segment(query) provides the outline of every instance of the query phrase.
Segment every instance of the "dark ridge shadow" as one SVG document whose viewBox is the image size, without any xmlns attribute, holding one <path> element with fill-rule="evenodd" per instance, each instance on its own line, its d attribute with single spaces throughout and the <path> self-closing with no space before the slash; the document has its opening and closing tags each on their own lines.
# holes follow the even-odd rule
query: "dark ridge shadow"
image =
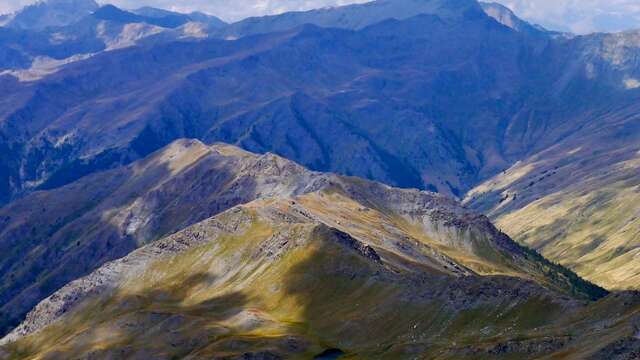
<svg viewBox="0 0 640 360">
<path fill-rule="evenodd" d="M 85 184 L 99 180 L 94 176 L 86 179 L 84 184 L 73 184 L 52 193 L 41 192 L 35 193 L 0 210 L 0 218 L 5 218 L 5 223 L 0 229 L 0 250 L 4 255 L 0 261 L 0 337 L 24 320 L 24 316 L 39 302 L 69 282 L 87 274 L 105 262 L 122 257 L 136 247 L 131 238 L 118 236 L 120 232 L 115 226 L 98 218 L 94 210 L 124 183 L 120 179 L 131 175 L 128 171 L 118 170 L 103 174 L 102 180 L 109 178 L 114 181 L 102 181 L 102 186 L 90 190 Z"/>
<path fill-rule="evenodd" d="M 218 214 L 234 206 L 251 201 L 256 197 L 255 180 L 251 178 L 235 179 L 233 162 L 214 156 L 202 160 L 178 174 L 173 174 L 166 163 L 149 169 L 143 178 L 129 166 L 92 175 L 59 189 L 35 193 L 0 209 L 0 252 L 4 254 L 0 259 L 0 338 L 24 320 L 26 313 L 41 301 L 68 283 L 90 273 L 107 262 L 121 258 L 139 247 L 181 230 L 193 224 Z M 148 222 L 133 233 L 128 232 L 128 228 L 112 223 L 113 210 L 123 214 L 136 198 L 152 207 Z M 241 194 L 228 186 L 235 184 L 244 190 Z M 133 223 L 135 216 L 130 213 L 124 223 Z M 171 179 L 159 189 L 153 190 L 164 179 Z"/>
<path fill-rule="evenodd" d="M 310 248 L 304 260 L 293 266 L 285 276 L 285 292 L 296 301 L 302 310 L 299 327 L 303 328 L 306 337 L 313 339 L 320 350 L 314 355 L 316 359 L 336 359 L 342 356 L 353 355 L 359 351 L 394 341 L 397 335 L 398 328 L 404 328 L 401 317 L 389 316 L 389 311 L 394 306 L 401 306 L 403 301 L 396 297 L 398 288 L 380 262 L 380 258 L 374 250 L 346 234 L 322 225 L 312 233 Z"/>
<path fill-rule="evenodd" d="M 39 339 L 46 338 L 38 347 L 29 347 L 29 340 L 11 344 L 3 350 L 17 358 L 25 358 L 45 351 L 44 359 L 66 359 L 79 357 L 89 359 L 132 358 L 157 359 L 181 359 L 187 357 L 199 359 L 227 359 L 231 360 L 250 359 L 275 360 L 287 358 L 287 354 L 298 354 L 306 352 L 309 343 L 304 338 L 295 334 L 287 336 L 263 336 L 252 334 L 251 326 L 260 327 L 259 323 L 240 326 L 238 330 L 226 321 L 245 316 L 253 311 L 248 297 L 240 291 L 220 292 L 215 288 L 217 276 L 200 272 L 181 279 L 179 275 L 165 279 L 167 284 L 137 292 L 124 294 L 118 292 L 101 300 L 88 299 L 62 321 L 51 326 L 38 335 Z M 211 295 L 196 303 L 191 302 L 191 295 L 202 296 L 202 291 L 212 290 Z M 45 352 L 52 345 L 65 350 Z"/>
<path fill-rule="evenodd" d="M 338 359 L 344 355 L 346 354 L 341 350 L 339 349 L 328 349 L 315 356 L 314 355 L 314 359 L 319 360 L 334 360 Z"/>
<path fill-rule="evenodd" d="M 61 359 L 74 358 L 80 355 L 87 359 L 116 358 L 131 358 L 178 359 L 187 355 L 194 349 L 205 347 L 214 337 L 223 337 L 225 333 L 225 325 L 220 323 L 236 315 L 242 311 L 247 301 L 246 296 L 239 292 L 232 292 L 213 296 L 196 304 L 184 305 L 193 291 L 211 286 L 215 283 L 216 277 L 208 273 L 196 273 L 180 281 L 169 279 L 170 284 L 130 294 L 116 293 L 100 301 L 88 299 L 78 306 L 72 316 L 68 317 L 44 330 L 39 337 L 47 339 L 42 346 L 52 346 L 63 340 L 65 350 L 46 353 L 45 359 Z M 27 355 L 30 351 L 29 347 L 20 349 L 21 343 L 10 345 L 10 350 Z M 83 330 L 89 323 L 91 326 Z"/>
<path fill-rule="evenodd" d="M 308 338 L 315 339 L 315 344 L 323 349 L 316 354 L 321 359 L 336 356 L 371 358 L 429 358 L 435 354 L 449 354 L 454 358 L 466 359 L 487 358 L 526 358 L 551 354 L 572 343 L 566 337 L 565 329 L 554 328 L 562 319 L 589 302 L 578 302 L 558 292 L 551 291 L 534 282 L 505 276 L 487 277 L 471 276 L 459 278 L 429 274 L 401 274 L 389 270 L 356 240 L 344 241 L 345 235 L 335 229 L 315 234 L 312 246 L 304 260 L 294 266 L 286 276 L 286 291 L 302 308 L 301 327 Z M 538 330 L 549 326 L 548 338 L 540 338 Z M 504 352 L 491 353 L 504 348 Z"/>
</svg>

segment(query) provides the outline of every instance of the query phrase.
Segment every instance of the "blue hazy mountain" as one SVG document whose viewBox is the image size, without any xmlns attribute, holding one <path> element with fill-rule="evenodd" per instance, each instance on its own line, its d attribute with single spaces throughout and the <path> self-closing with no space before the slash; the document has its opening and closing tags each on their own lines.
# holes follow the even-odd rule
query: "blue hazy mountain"
<svg viewBox="0 0 640 360">
<path fill-rule="evenodd" d="M 187 14 L 179 13 L 162 9 L 151 7 L 142 7 L 131 11 L 136 14 L 143 16 L 147 18 L 164 19 L 164 21 L 168 23 L 173 22 L 179 26 L 191 21 L 203 23 L 209 25 L 211 29 L 218 29 L 224 27 L 229 24 L 214 16 L 200 12 L 192 12 Z"/>
<path fill-rule="evenodd" d="M 329 8 L 298 12 L 289 12 L 284 14 L 272 16 L 254 17 L 240 21 L 222 29 L 218 32 L 218 36 L 225 38 L 234 38 L 254 34 L 282 31 L 306 24 L 311 24 L 323 27 L 331 27 L 357 30 L 387 19 L 403 20 L 421 14 L 436 15 L 443 19 L 459 19 L 464 17 L 483 16 L 483 11 L 480 5 L 474 0 L 379 0 L 370 3 L 349 5 L 340 7 Z"/>
<path fill-rule="evenodd" d="M 199 38 L 226 25 L 225 23 L 215 17 L 200 13 L 184 14 L 149 8 L 144 8 L 133 11 L 127 11 L 108 4 L 99 8 L 93 1 L 69 0 L 52 0 L 35 4 L 7 17 L 0 27 L 0 70 L 21 70 L 47 66 L 46 62 L 58 62 L 63 64 L 93 55 L 102 51 L 131 46 L 143 41 L 158 42 L 195 37 Z M 68 7 L 72 7 L 75 11 L 66 11 Z M 64 12 L 64 17 L 57 15 Z"/>
<path fill-rule="evenodd" d="M 17 29 L 30 30 L 43 30 L 49 27 L 56 27 L 69 25 L 92 13 L 98 9 L 99 5 L 94 0 L 47 0 L 40 1 L 32 5 L 27 6 L 13 14 L 7 15 L 1 20 L 4 26 Z"/>
<path fill-rule="evenodd" d="M 383 0 L 367 4 L 249 19 L 222 30 L 226 35 L 267 32 L 260 36 L 246 36 L 237 42 L 210 39 L 197 42 L 151 41 L 139 47 L 97 55 L 35 82 L 21 82 L 10 76 L 3 77 L 2 86 L 7 90 L 1 123 L 7 157 L 2 160 L 3 174 L 0 196 L 5 201 L 23 192 L 60 185 L 90 172 L 141 157 L 179 137 L 196 137 L 208 142 L 221 141 L 235 143 L 257 152 L 273 151 L 315 169 L 355 175 L 405 187 L 416 187 L 461 196 L 478 182 L 500 172 L 518 160 L 564 137 L 576 126 L 561 119 L 567 114 L 591 113 L 615 95 L 616 103 L 635 96 L 634 80 L 638 71 L 632 60 L 637 50 L 624 43 L 634 35 L 598 35 L 576 38 L 556 37 L 515 18 L 512 13 L 486 15 L 476 1 Z M 96 22 L 116 24 L 143 24 L 154 30 L 163 19 L 179 17 L 173 13 L 150 9 L 129 12 L 107 5 L 69 28 L 87 34 L 74 50 L 57 56 L 63 58 L 71 53 L 98 52 L 107 45 L 95 36 Z M 21 63 L 20 54 L 7 53 L 7 62 Z M 102 126 L 104 116 L 110 119 L 107 127 Z M 306 22 L 329 26 L 299 25 Z M 119 26 L 116 38 L 124 38 Z M 74 48 L 67 43 L 60 51 Z"/>
<path fill-rule="evenodd" d="M 562 123 L 565 113 L 593 111 L 604 102 L 603 94 L 619 94 L 622 100 L 637 92 L 627 86 L 635 68 L 622 68 L 610 59 L 593 57 L 589 52 L 609 40 L 605 37 L 566 39 L 532 35 L 504 26 L 485 14 L 473 0 L 442 4 L 437 1 L 410 1 L 434 12 L 400 20 L 391 18 L 358 30 L 327 28 L 308 25 L 277 33 L 245 37 L 236 42 L 211 39 L 198 42 L 155 43 L 102 55 L 69 66 L 39 82 L 23 83 L 6 76 L 2 82 L 10 92 L 4 110 L 2 131 L 11 133 L 5 144 L 11 157 L 3 162 L 6 175 L 2 188 L 3 199 L 37 188 L 62 185 L 89 172 L 143 156 L 177 138 L 187 136 L 206 140 L 232 142 L 258 152 L 272 151 L 291 158 L 314 169 L 350 174 L 383 181 L 394 185 L 430 189 L 460 196 L 481 180 L 500 172 L 512 163 L 566 135 L 573 125 Z M 392 4 L 405 5 L 405 0 L 362 5 L 368 18 L 378 4 L 384 10 Z M 600 70 L 594 79 L 582 71 L 592 66 Z M 132 22 L 138 15 L 116 12 Z M 107 127 L 98 126 L 106 115 L 110 119 Z M 554 104 L 559 104 L 554 112 L 544 111 Z M 331 10 L 317 12 L 324 19 Z M 61 88 L 73 96 L 58 95 Z M 451 7 L 461 9 L 457 17 Z M 627 58 L 634 50 L 625 48 Z M 278 16 L 267 20 L 278 23 Z"/>
<path fill-rule="evenodd" d="M 522 35 L 479 13 L 471 17 L 445 21 L 435 15 L 422 15 L 403 20 L 390 20 L 359 30 L 327 29 L 309 25 L 284 32 L 243 38 L 238 43 L 212 39 L 194 43 L 178 42 L 106 53 L 73 65 L 35 83 L 21 83 L 7 77 L 3 84 L 12 89 L 3 125 L 14 132 L 11 148 L 26 153 L 14 159 L 30 159 L 29 152 L 36 151 L 43 156 L 32 163 L 12 166 L 29 168 L 21 185 L 31 178 L 42 187 L 58 186 L 93 169 L 142 156 L 181 136 L 196 137 L 208 142 L 221 141 L 236 143 L 257 152 L 272 151 L 296 160 L 316 170 L 332 171 L 385 181 L 403 187 L 426 188 L 461 195 L 483 172 L 492 173 L 509 163 L 494 145 L 501 119 L 512 108 L 525 101 L 523 86 L 534 86 L 528 76 L 538 62 L 532 55 L 539 43 L 521 43 Z M 83 131 L 60 143 L 49 135 L 84 123 Z M 50 109 L 26 123 L 19 120 L 26 108 Z M 106 114 L 110 114 L 109 128 L 116 136 L 93 132 Z M 61 87 L 76 94 L 70 97 L 53 95 Z M 46 176 L 36 169 L 46 163 L 52 165 Z M 43 151 L 25 144 L 33 141 L 49 148 Z M 95 148 L 101 148 L 99 157 L 81 155 L 85 150 L 96 155 Z M 72 103 L 85 110 L 67 113 Z M 83 147 L 75 143 L 77 135 L 87 141 Z M 63 146 L 67 155 L 56 154 Z M 486 108 L 485 114 L 475 109 Z"/>
</svg>

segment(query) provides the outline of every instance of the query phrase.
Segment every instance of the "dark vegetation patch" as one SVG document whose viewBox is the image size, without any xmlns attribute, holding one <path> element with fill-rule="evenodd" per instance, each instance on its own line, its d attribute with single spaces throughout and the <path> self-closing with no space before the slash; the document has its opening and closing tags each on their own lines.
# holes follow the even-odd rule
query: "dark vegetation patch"
<svg viewBox="0 0 640 360">
<path fill-rule="evenodd" d="M 314 359 L 319 360 L 333 360 L 338 359 L 344 355 L 346 354 L 341 350 L 336 348 L 332 348 L 326 350 L 319 354 L 315 356 L 314 355 Z"/>
</svg>

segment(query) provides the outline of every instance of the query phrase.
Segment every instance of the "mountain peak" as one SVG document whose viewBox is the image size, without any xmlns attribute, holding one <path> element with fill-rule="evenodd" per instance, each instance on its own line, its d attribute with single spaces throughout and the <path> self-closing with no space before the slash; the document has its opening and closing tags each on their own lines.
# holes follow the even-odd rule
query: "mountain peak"
<svg viewBox="0 0 640 360">
<path fill-rule="evenodd" d="M 97 10 L 100 6 L 93 0 L 45 0 L 25 7 L 14 14 L 11 19 L 6 24 L 6 26 L 15 28 L 31 30 L 41 30 L 50 27 L 64 26 L 73 23 Z"/>
<path fill-rule="evenodd" d="M 123 10 L 111 4 L 107 4 L 99 8 L 93 15 L 96 19 L 104 20 L 120 22 L 141 22 L 142 17 L 133 13 Z"/>
<path fill-rule="evenodd" d="M 516 31 L 531 34 L 538 34 L 547 31 L 541 27 L 532 25 L 529 23 L 521 19 L 509 8 L 501 4 L 493 2 L 481 2 L 480 4 L 486 14 L 494 19 L 503 25 L 508 27 Z"/>
<path fill-rule="evenodd" d="M 181 13 L 153 7 L 145 6 L 131 11 L 132 13 L 152 19 L 155 19 L 159 21 L 170 19 L 174 19 L 174 21 L 181 19 L 185 21 L 197 22 L 205 24 L 215 29 L 223 27 L 228 24 L 216 17 L 202 12 L 196 11 L 189 13 Z"/>
</svg>

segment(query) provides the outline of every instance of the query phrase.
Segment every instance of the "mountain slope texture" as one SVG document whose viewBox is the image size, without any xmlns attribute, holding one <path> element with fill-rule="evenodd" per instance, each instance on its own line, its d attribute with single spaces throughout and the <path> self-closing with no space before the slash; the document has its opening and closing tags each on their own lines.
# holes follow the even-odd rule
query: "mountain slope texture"
<svg viewBox="0 0 640 360">
<path fill-rule="evenodd" d="M 616 347 L 623 354 L 632 354 L 640 344 L 634 337 L 639 300 L 634 293 L 605 296 L 603 291 L 520 246 L 495 229 L 485 217 L 473 214 L 443 196 L 412 190 L 402 190 L 354 178 L 310 172 L 275 155 L 256 156 L 227 145 L 206 146 L 191 139 L 175 143 L 146 159 L 122 170 L 101 174 L 101 178 L 123 177 L 118 171 L 131 171 L 140 180 L 152 175 L 155 167 L 164 167 L 176 179 L 204 182 L 225 163 L 234 174 L 220 188 L 245 190 L 252 185 L 260 197 L 225 210 L 131 252 L 121 259 L 106 263 L 85 277 L 71 282 L 36 306 L 23 323 L 3 340 L 5 354 L 22 358 L 54 357 L 251 358 L 308 358 L 328 351 L 365 358 L 393 358 L 437 354 L 440 358 L 535 357 L 570 351 L 579 359 Z M 147 218 L 127 215 L 131 206 L 109 220 L 116 228 L 120 217 L 139 225 L 151 223 Z M 50 197 L 81 185 L 73 184 L 50 193 Z M 615 325 L 598 325 L 606 319 L 617 319 Z M 183 191 L 190 186 L 183 182 L 172 186 Z M 74 253 L 75 243 L 62 252 Z M 177 211 L 182 202 L 170 201 Z M 144 207 L 163 204 L 159 199 Z M 196 213 L 183 209 L 176 214 Z M 198 159 L 189 166 L 185 159 Z M 609 311 L 615 304 L 617 316 Z M 141 206 L 141 200 L 128 200 Z"/>
<path fill-rule="evenodd" d="M 348 359 L 636 359 L 640 352 L 640 261 L 640 31 L 578 36 L 550 31 L 522 20 L 503 5 L 466 0 L 388 0 L 246 19 L 230 25 L 204 12 L 183 13 L 150 7 L 127 9 L 88 0 L 44 0 L 0 19 L 0 359 Z"/>
<path fill-rule="evenodd" d="M 595 162 L 609 167 L 613 181 L 618 175 L 619 163 L 633 158 L 639 142 L 637 107 L 640 95 L 639 32 L 579 36 L 551 33 L 519 20 L 504 7 L 467 0 L 381 0 L 366 4 L 248 19 L 228 26 L 197 26 L 193 21 L 172 29 L 190 16 L 145 9 L 128 12 L 107 5 L 58 33 L 76 33 L 83 28 L 91 41 L 78 45 L 84 57 L 69 59 L 71 46 L 65 42 L 58 61 L 26 62 L 27 72 L 10 70 L 0 77 L 1 98 L 0 121 L 0 202 L 7 203 L 31 192 L 59 187 L 89 174 L 138 160 L 181 137 L 196 138 L 210 144 L 222 141 L 259 153 L 272 152 L 296 161 L 312 169 L 362 177 L 405 188 L 420 188 L 466 199 L 477 210 L 489 212 L 509 234 L 604 286 L 619 289 L 637 288 L 638 264 L 632 260 L 638 235 L 633 216 L 594 232 L 583 222 L 570 220 L 550 230 L 544 221 L 524 224 L 522 217 L 538 217 L 533 203 L 549 195 L 550 187 L 532 186 L 513 203 L 498 202 L 517 190 L 496 189 L 477 197 L 475 188 L 515 166 L 554 159 L 560 162 L 549 168 L 562 167 L 568 153 L 582 146 L 571 158 L 582 185 L 570 189 L 568 182 L 558 182 L 552 203 L 565 196 L 564 209 L 584 209 L 590 197 L 596 197 L 606 179 L 593 180 L 587 172 Z M 627 180 L 615 184 L 615 192 L 634 194 L 639 175 L 626 161 Z M 593 208 L 605 217 L 615 208 L 627 215 L 638 211 L 632 200 L 627 207 L 614 200 Z M 3 28 L 11 40 L 18 30 Z M 522 187 L 539 179 L 522 178 Z M 95 30 L 104 23 L 103 33 Z M 48 43 L 42 38 L 33 44 Z"/>
<path fill-rule="evenodd" d="M 77 182 L 53 191 L 35 193 L 1 210 L 4 231 L 0 235 L 0 244 L 7 255 L 3 259 L 2 312 L 6 327 L 11 327 L 39 301 L 67 283 L 111 260 L 117 259 L 140 247 L 235 206 L 263 198 L 285 198 L 332 188 L 332 183 L 346 181 L 334 176 L 310 172 L 283 159 L 268 155 L 258 157 L 226 146 L 210 148 L 198 142 L 180 141 L 146 159 L 126 167 L 84 178 Z M 447 228 L 456 224 L 454 219 L 442 230 L 438 224 L 426 224 L 421 226 L 437 227 L 432 231 L 447 242 L 453 241 L 472 242 L 466 244 L 450 243 L 451 251 L 463 246 L 467 251 L 456 253 L 472 271 L 490 274 L 518 274 L 536 278 L 542 283 L 580 297 L 595 298 L 603 294 L 600 290 L 581 281 L 574 275 L 558 267 L 559 274 L 552 275 L 558 282 L 549 281 L 545 272 L 556 268 L 548 264 L 530 263 L 536 254 L 529 253 L 495 230 L 488 220 L 473 216 L 450 200 L 433 195 L 433 199 L 416 191 L 407 191 L 406 199 L 402 199 L 403 191 L 397 191 L 391 199 L 382 186 L 363 182 L 374 194 L 361 194 L 364 190 L 351 190 L 360 202 L 372 202 L 386 208 L 401 200 L 408 206 L 417 206 L 425 202 L 440 201 L 445 208 L 433 210 L 445 211 L 443 221 L 459 213 L 481 226 L 474 231 L 496 239 L 504 249 L 492 249 L 492 244 L 473 244 L 474 239 L 463 239 L 474 234 L 450 234 Z M 359 199 L 359 197 L 382 197 L 377 199 Z M 506 259 L 517 254 L 523 258 Z M 95 187 L 96 181 L 100 181 L 103 186 Z M 412 228 L 419 225 L 406 225 Z"/>
</svg>

